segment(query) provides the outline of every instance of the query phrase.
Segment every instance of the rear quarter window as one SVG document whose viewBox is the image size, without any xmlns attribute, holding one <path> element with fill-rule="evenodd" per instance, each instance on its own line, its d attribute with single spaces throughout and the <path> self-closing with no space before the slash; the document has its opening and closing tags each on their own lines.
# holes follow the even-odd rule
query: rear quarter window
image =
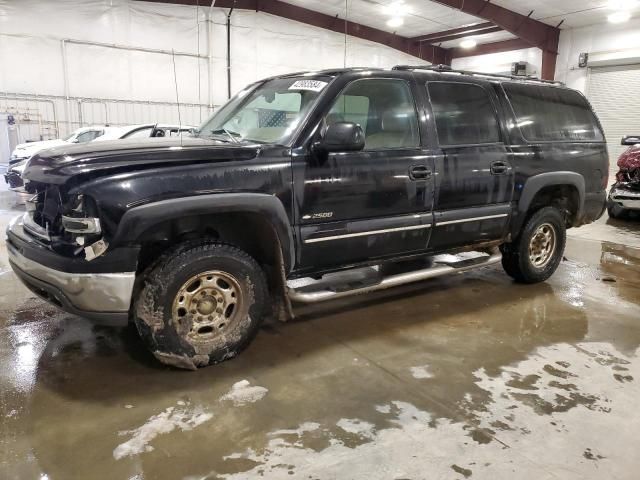
<svg viewBox="0 0 640 480">
<path fill-rule="evenodd" d="M 517 125 L 527 141 L 603 141 L 604 137 L 592 109 L 584 97 L 574 90 L 548 86 L 505 83 L 504 88 L 515 114 Z"/>
</svg>

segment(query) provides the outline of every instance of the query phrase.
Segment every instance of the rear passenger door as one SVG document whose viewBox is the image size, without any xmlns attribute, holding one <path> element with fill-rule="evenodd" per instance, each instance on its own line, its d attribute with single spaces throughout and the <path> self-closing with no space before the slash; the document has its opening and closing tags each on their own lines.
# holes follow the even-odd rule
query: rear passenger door
<svg viewBox="0 0 640 480">
<path fill-rule="evenodd" d="M 441 249 L 500 239 L 505 233 L 511 207 L 514 179 L 509 150 L 503 140 L 504 133 L 497 113 L 495 93 L 488 85 L 450 81 L 433 81 L 426 84 L 437 134 L 436 177 L 434 207 L 434 227 L 430 242 L 430 249 Z"/>
</svg>

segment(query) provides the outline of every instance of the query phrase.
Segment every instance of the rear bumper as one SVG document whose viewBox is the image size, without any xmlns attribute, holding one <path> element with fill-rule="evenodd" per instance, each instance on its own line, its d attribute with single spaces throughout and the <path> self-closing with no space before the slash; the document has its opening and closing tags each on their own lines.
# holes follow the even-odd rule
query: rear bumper
<svg viewBox="0 0 640 480">
<path fill-rule="evenodd" d="M 56 268 L 53 268 L 31 258 L 40 246 L 23 230 L 21 218 L 17 218 L 12 221 L 7 230 L 7 247 L 9 262 L 15 273 L 31 291 L 67 312 L 94 320 L 101 324 L 118 325 L 127 325 L 135 277 L 135 271 L 127 272 L 84 272 L 70 271 L 65 266 L 73 267 L 73 262 L 67 258 L 49 251 L 48 255 L 54 257 Z M 83 260 L 87 265 L 91 263 Z"/>
<path fill-rule="evenodd" d="M 606 209 L 607 193 L 605 189 L 599 192 L 588 193 L 585 195 L 582 219 L 578 224 L 585 224 L 593 222 L 599 219 L 604 213 Z"/>
<path fill-rule="evenodd" d="M 609 196 L 609 201 L 619 205 L 625 209 L 634 210 L 640 210 L 640 190 L 633 190 L 614 185 L 611 190 Z"/>
</svg>

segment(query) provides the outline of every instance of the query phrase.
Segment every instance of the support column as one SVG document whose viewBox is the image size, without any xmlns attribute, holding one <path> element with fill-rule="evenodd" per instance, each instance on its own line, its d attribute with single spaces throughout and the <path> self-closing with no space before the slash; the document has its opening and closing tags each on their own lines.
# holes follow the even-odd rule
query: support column
<svg viewBox="0 0 640 480">
<path fill-rule="evenodd" d="M 541 79 L 546 80 L 555 80 L 555 73 L 557 57 L 557 53 L 543 49 L 542 54 L 542 58 Z"/>
</svg>

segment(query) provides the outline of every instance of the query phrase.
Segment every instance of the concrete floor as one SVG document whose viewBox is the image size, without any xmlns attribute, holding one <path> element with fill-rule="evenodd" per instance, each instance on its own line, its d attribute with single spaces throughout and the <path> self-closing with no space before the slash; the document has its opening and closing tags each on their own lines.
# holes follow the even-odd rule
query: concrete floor
<svg viewBox="0 0 640 480">
<path fill-rule="evenodd" d="M 613 223 L 604 218 L 596 224 L 571 232 L 565 260 L 549 282 L 532 286 L 515 285 L 498 266 L 299 311 L 300 318 L 291 324 L 266 324 L 248 350 L 234 360 L 193 373 L 161 367 L 144 349 L 133 331 L 101 328 L 45 305 L 20 285 L 8 267 L 4 245 L 0 249 L 0 479 L 249 479 L 253 478 L 350 479 L 530 478 L 534 479 L 639 478 L 640 418 L 636 404 L 640 395 L 640 252 L 640 242 L 640 222 Z M 0 227 L 18 212 L 7 192 L 0 192 Z"/>
</svg>

